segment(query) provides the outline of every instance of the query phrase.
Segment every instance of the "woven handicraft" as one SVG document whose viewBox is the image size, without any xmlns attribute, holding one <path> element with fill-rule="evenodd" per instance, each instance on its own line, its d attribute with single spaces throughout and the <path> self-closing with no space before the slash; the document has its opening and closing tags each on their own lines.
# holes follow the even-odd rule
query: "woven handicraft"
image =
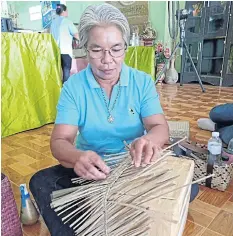
<svg viewBox="0 0 233 236">
<path fill-rule="evenodd" d="M 189 138 L 190 133 L 190 129 L 189 122 L 187 121 L 168 121 L 169 129 L 169 134 L 170 138 L 176 139 L 177 138 L 182 138 L 186 137 Z"/>
<path fill-rule="evenodd" d="M 213 173 L 214 175 L 211 180 L 211 184 L 210 187 L 221 191 L 225 191 L 233 178 L 233 163 L 230 164 L 216 165 L 213 166 Z M 192 160 L 195 162 L 194 173 L 194 180 L 196 180 L 203 176 L 207 175 L 207 155 L 205 154 L 201 154 L 193 152 L 195 154 L 196 158 L 184 156 L 182 157 L 184 158 Z M 200 182 L 198 182 L 202 185 L 206 186 L 206 181 L 204 180 Z"/>
<path fill-rule="evenodd" d="M 6 236 L 23 236 L 22 231 L 18 213 L 15 200 L 14 197 L 11 187 L 11 185 L 7 177 L 3 174 L 1 174 L 1 235 Z"/>
<path fill-rule="evenodd" d="M 176 236 L 182 234 L 187 214 L 194 166 L 193 161 L 173 157 L 171 152 L 164 150 L 161 158 L 152 164 L 145 167 L 136 168 L 131 164 L 132 160 L 128 153 L 109 157 L 109 159 L 104 160 L 110 165 L 112 170 L 107 179 L 99 181 L 86 181 L 80 178 L 72 179 L 73 183 L 77 183 L 79 186 L 67 189 L 55 191 L 51 194 L 52 201 L 51 206 L 62 219 L 64 223 L 69 225 L 74 231 L 75 235 L 102 236 L 119 236 L 154 235 L 172 235 Z"/>
</svg>

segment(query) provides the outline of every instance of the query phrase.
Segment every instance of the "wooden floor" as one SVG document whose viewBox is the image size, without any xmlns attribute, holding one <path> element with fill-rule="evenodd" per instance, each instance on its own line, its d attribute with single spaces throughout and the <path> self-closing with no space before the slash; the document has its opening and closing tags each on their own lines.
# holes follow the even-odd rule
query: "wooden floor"
<svg viewBox="0 0 233 236">
<path fill-rule="evenodd" d="M 52 157 L 49 145 L 49 141 L 53 125 L 46 125 L 46 126 L 33 130 L 21 133 L 2 139 L 2 172 L 6 174 L 11 180 L 12 186 L 18 209 L 20 206 L 20 201 L 19 184 L 24 183 L 28 183 L 32 175 L 39 170 L 57 164 L 57 161 Z M 233 102 L 233 88 L 222 88 L 221 90 L 217 87 L 206 86 L 207 90 L 206 93 L 202 93 L 199 85 L 185 85 L 181 87 L 178 85 L 158 85 L 157 87 L 166 116 L 168 120 L 185 120 L 190 122 L 191 128 L 191 140 L 206 144 L 210 136 L 210 132 L 198 129 L 196 122 L 199 117 L 207 117 L 211 108 L 216 105 L 228 102 Z M 190 206 L 184 236 L 233 236 L 233 181 L 225 192 L 213 190 L 202 187 L 198 197 Z M 24 236 L 45 236 L 50 235 L 42 219 L 36 225 L 28 227 L 23 227 Z"/>
</svg>

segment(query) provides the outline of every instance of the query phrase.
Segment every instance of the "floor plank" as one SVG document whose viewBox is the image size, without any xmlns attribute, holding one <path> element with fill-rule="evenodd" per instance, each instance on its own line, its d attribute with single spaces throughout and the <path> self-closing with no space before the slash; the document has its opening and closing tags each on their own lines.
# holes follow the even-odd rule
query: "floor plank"
<svg viewBox="0 0 233 236">
<path fill-rule="evenodd" d="M 212 230 L 225 236 L 233 236 L 233 213 L 228 212 L 221 210 L 220 212 L 214 220 L 210 225 L 208 228 Z"/>
</svg>

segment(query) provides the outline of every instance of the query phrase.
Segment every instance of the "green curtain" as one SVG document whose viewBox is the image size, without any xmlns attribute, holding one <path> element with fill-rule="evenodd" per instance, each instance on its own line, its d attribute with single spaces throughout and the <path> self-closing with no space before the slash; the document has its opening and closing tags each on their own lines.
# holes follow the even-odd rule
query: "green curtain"
<svg viewBox="0 0 233 236">
<path fill-rule="evenodd" d="M 35 33 L 31 34 L 23 33 L 2 33 L 2 45 L 1 58 L 2 68 L 1 72 L 2 92 L 1 96 L 2 112 L 1 127 L 2 131 L 1 136 L 4 137 L 23 131 L 39 127 L 48 123 L 54 122 L 56 114 L 56 108 L 62 85 L 61 80 L 60 53 L 55 41 L 50 34 L 41 34 Z"/>
<path fill-rule="evenodd" d="M 141 46 L 137 46 L 135 47 L 129 47 L 126 54 L 125 61 L 125 62 L 127 65 L 137 69 L 145 72 L 151 75 L 154 80 L 155 80 L 155 52 L 154 47 L 147 47 Z"/>
</svg>

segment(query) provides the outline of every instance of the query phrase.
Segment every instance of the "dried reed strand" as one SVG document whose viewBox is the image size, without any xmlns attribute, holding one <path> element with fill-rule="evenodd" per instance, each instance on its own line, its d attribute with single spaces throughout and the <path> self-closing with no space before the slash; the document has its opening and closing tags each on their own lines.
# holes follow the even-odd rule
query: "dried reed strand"
<svg viewBox="0 0 233 236">
<path fill-rule="evenodd" d="M 182 186 L 175 187 L 174 181 L 180 176 L 167 167 L 167 157 L 173 154 L 167 150 L 185 139 L 183 139 L 178 142 L 163 150 L 161 154 L 162 156 L 153 163 L 145 167 L 135 168 L 132 163 L 131 158 L 128 152 L 119 154 L 109 155 L 105 156 L 105 162 L 109 164 L 113 160 L 115 163 L 107 179 L 99 181 L 87 181 L 80 178 L 71 179 L 73 183 L 81 184 L 81 186 L 68 189 L 55 191 L 51 195 L 52 200 L 51 207 L 56 211 L 58 215 L 62 216 L 62 221 L 69 224 L 71 228 L 73 228 L 76 235 L 84 236 L 86 235 L 90 236 L 95 235 L 102 236 L 119 236 L 146 235 L 150 228 L 148 225 L 155 220 L 162 218 L 168 222 L 176 222 L 169 213 L 165 214 L 159 210 L 146 208 L 144 203 L 152 200 L 156 198 L 160 199 L 166 197 L 165 195 L 171 192 L 176 191 L 181 188 L 191 185 L 190 183 Z M 173 188 L 168 191 L 165 191 L 169 188 Z M 173 198 L 167 197 L 172 201 Z M 212 176 L 206 176 L 205 179 Z"/>
</svg>

